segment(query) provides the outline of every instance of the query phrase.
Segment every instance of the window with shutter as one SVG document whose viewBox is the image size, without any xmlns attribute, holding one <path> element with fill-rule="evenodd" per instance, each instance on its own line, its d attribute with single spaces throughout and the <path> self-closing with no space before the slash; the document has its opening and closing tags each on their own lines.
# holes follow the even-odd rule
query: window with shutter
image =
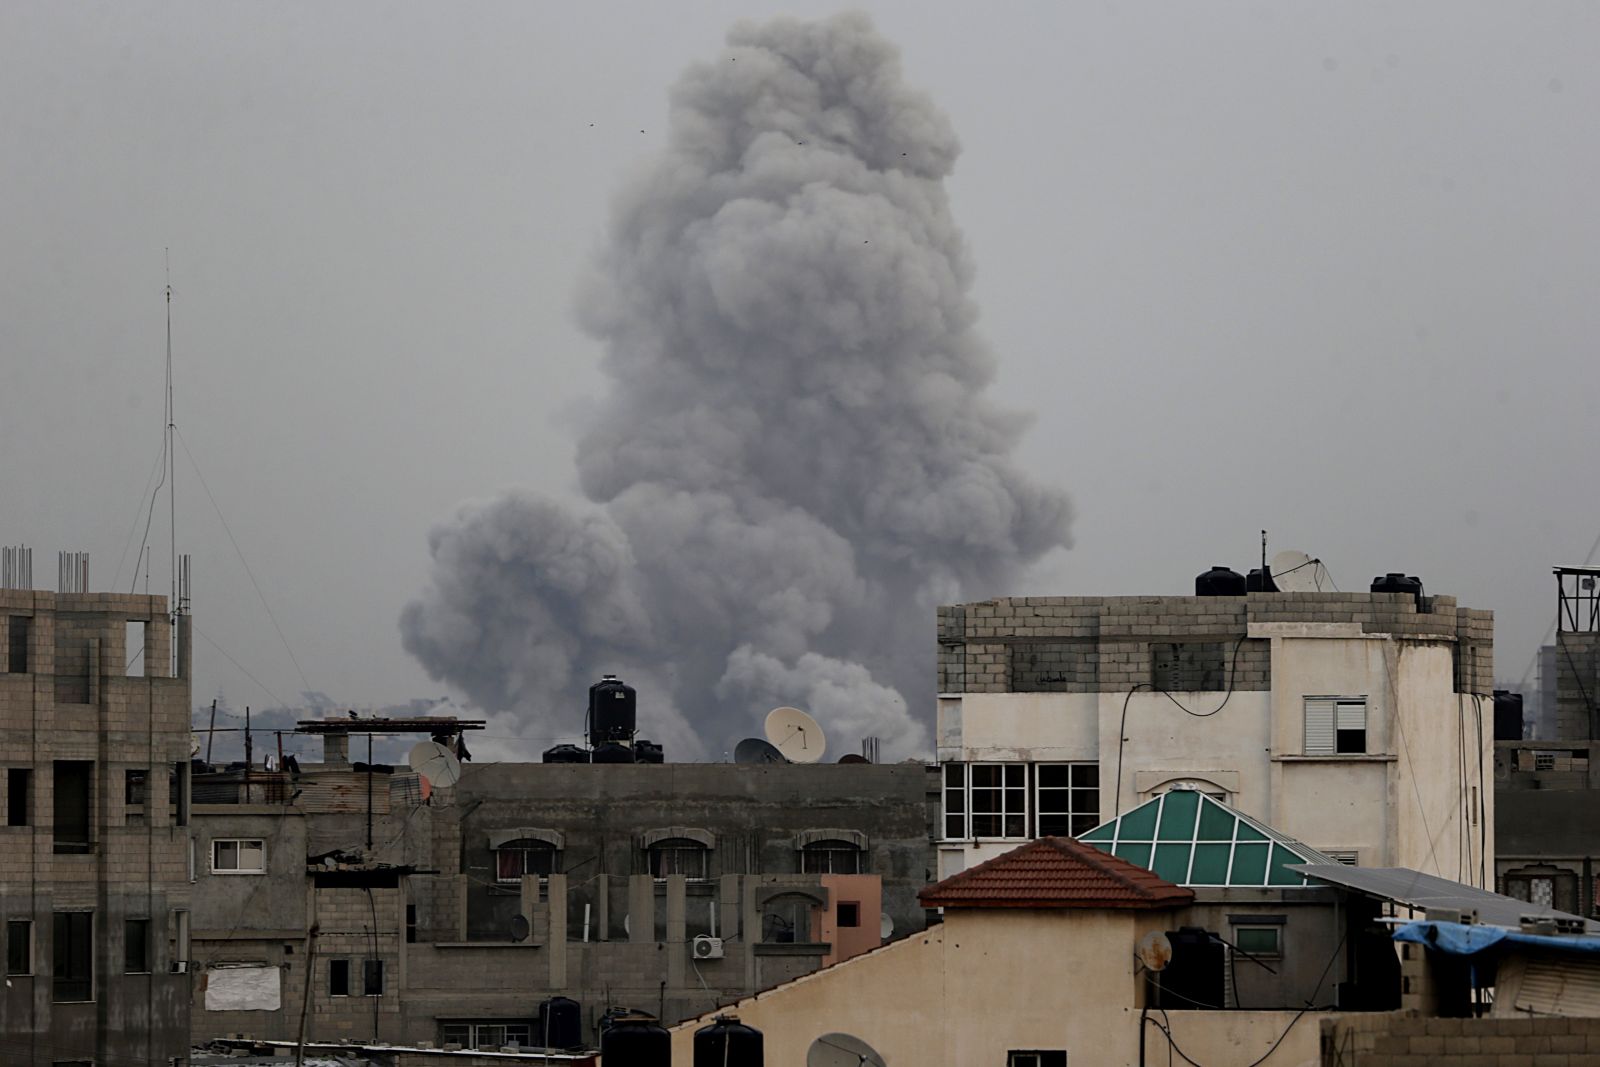
<svg viewBox="0 0 1600 1067">
<path fill-rule="evenodd" d="M 1334 701 L 1321 698 L 1306 698 L 1304 702 L 1304 755 L 1331 755 L 1335 753 L 1335 718 Z"/>
</svg>

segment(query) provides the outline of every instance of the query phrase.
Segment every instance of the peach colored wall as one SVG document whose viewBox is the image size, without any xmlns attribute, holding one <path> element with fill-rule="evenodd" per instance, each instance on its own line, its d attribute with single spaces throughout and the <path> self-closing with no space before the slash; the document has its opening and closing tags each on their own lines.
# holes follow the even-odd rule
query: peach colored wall
<svg viewBox="0 0 1600 1067">
<path fill-rule="evenodd" d="M 882 884 L 879 875 L 842 875 L 826 874 L 821 877 L 822 884 L 828 891 L 830 906 L 822 915 L 820 939 L 831 944 L 833 948 L 823 960 L 823 966 L 829 966 L 878 947 L 881 943 Z M 856 927 L 838 927 L 837 922 L 837 907 L 840 902 L 854 902 L 858 904 L 859 921 Z"/>
</svg>

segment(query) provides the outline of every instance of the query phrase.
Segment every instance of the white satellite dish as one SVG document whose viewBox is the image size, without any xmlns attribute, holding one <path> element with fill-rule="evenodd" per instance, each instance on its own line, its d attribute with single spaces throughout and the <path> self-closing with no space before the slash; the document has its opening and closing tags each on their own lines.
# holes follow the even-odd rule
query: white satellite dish
<svg viewBox="0 0 1600 1067">
<path fill-rule="evenodd" d="M 1164 932 L 1157 930 L 1149 933 L 1141 939 L 1136 949 L 1136 956 L 1146 969 L 1153 972 L 1160 972 L 1171 962 L 1173 950 L 1170 941 Z"/>
<path fill-rule="evenodd" d="M 1297 550 L 1284 550 L 1274 555 L 1270 565 L 1273 581 L 1281 592 L 1320 592 L 1332 590 L 1332 582 L 1322 561 Z"/>
<path fill-rule="evenodd" d="M 197 757 L 201 749 L 200 737 L 196 734 L 191 734 L 190 758 Z"/>
<path fill-rule="evenodd" d="M 806 1067 L 886 1067 L 886 1060 L 868 1044 L 848 1034 L 840 1033 L 827 1033 L 816 1039 L 807 1051 Z"/>
<path fill-rule="evenodd" d="M 826 741 L 820 726 L 809 714 L 797 708 L 780 706 L 767 714 L 764 731 L 769 742 L 790 762 L 806 764 L 817 763 L 826 751 Z"/>
<path fill-rule="evenodd" d="M 461 771 L 459 760 L 446 746 L 432 741 L 424 741 L 414 745 L 408 754 L 408 764 L 413 771 L 424 778 L 435 788 L 452 786 L 460 779 Z"/>
<path fill-rule="evenodd" d="M 625 935 L 631 938 L 631 915 L 625 914 L 622 924 L 623 926 Z"/>
<path fill-rule="evenodd" d="M 880 919 L 880 935 L 882 940 L 887 941 L 892 937 L 894 930 L 894 923 L 891 916 L 887 913 L 882 913 Z"/>
</svg>

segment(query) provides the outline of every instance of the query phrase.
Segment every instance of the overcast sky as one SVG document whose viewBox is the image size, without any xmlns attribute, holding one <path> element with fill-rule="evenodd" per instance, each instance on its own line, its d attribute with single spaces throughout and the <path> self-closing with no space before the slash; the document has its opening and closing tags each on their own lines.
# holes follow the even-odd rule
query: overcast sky
<svg viewBox="0 0 1600 1067">
<path fill-rule="evenodd" d="M 1018 458 L 1033 478 L 1073 495 L 1075 544 L 1007 594 L 1183 594 L 1211 563 L 1251 566 L 1260 534 L 1323 558 L 1343 590 L 1395 569 L 1497 616 L 1497 677 L 1518 679 L 1554 612 L 1552 564 L 1581 562 L 1600 529 L 1594 486 L 1599 322 L 1600 6 L 1449 3 L 1006 4 L 990 11 L 921 2 L 864 5 L 963 142 L 950 194 L 977 265 L 981 328 L 1000 360 L 993 399 L 1034 419 Z M 6 4 L 0 7 L 0 542 L 34 546 L 36 585 L 52 585 L 56 549 L 91 551 L 93 587 L 129 589 L 142 524 L 141 499 L 162 444 L 163 250 L 170 247 L 178 427 L 293 653 L 285 649 L 181 445 L 177 501 L 180 550 L 193 553 L 197 702 L 224 690 L 234 705 L 291 702 L 307 687 L 357 707 L 445 692 L 402 651 L 396 619 L 428 574 L 427 531 L 464 501 L 519 485 L 576 497 L 572 440 L 604 383 L 572 310 L 578 278 L 602 241 L 612 197 L 662 143 L 669 87 L 690 62 L 714 57 L 739 16 L 833 13 L 837 4 Z M 166 591 L 166 521 L 156 516 L 151 591 Z"/>
</svg>

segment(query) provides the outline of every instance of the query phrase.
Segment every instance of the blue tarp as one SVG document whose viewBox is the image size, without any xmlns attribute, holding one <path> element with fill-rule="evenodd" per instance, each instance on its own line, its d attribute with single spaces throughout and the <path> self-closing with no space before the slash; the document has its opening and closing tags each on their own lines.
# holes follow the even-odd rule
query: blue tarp
<svg viewBox="0 0 1600 1067">
<path fill-rule="evenodd" d="M 1415 921 L 1399 927 L 1393 935 L 1396 941 L 1416 943 L 1451 955 L 1462 956 L 1476 956 L 1494 949 L 1504 950 L 1516 946 L 1567 953 L 1600 955 L 1600 936 L 1588 935 L 1550 936 L 1528 934 L 1512 928 L 1447 922 Z"/>
</svg>

